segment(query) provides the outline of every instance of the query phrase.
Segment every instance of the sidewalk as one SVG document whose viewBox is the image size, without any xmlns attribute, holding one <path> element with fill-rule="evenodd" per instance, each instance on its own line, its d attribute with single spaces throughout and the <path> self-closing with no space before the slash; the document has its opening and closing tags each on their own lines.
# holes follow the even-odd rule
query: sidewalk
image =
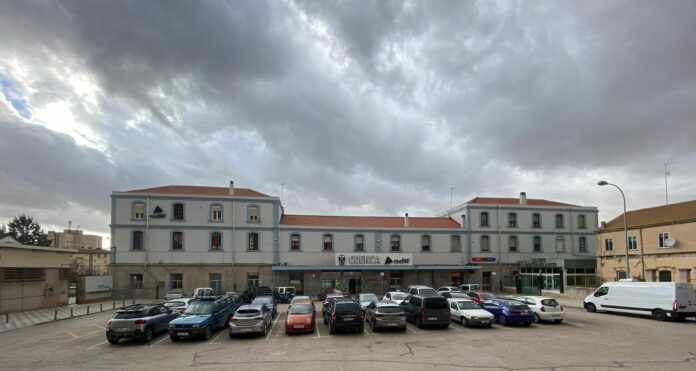
<svg viewBox="0 0 696 371">
<path fill-rule="evenodd" d="M 86 304 L 74 304 L 50 308 L 41 309 L 30 311 L 12 313 L 0 315 L 0 333 L 2 333 L 20 328 L 31 326 L 38 324 L 43 323 L 91 314 L 99 313 L 103 311 L 110 311 L 116 308 L 123 306 L 123 301 L 108 301 Z M 129 301 L 124 301 L 128 305 Z"/>
</svg>

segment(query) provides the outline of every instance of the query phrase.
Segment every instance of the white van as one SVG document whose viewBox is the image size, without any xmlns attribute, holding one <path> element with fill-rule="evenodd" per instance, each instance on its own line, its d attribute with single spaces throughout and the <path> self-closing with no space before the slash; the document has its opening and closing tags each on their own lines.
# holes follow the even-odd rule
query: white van
<svg viewBox="0 0 696 371">
<path fill-rule="evenodd" d="M 658 282 L 608 282 L 599 287 L 595 292 L 584 299 L 584 307 L 590 312 L 600 311 L 650 315 L 657 320 L 662 321 L 668 318 L 682 321 L 687 317 L 696 316 L 696 294 L 693 287 L 690 283 Z"/>
</svg>

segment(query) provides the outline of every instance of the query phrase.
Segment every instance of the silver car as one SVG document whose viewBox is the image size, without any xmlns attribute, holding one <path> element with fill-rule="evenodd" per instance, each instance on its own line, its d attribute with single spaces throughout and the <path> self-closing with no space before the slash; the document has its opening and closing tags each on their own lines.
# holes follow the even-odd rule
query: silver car
<svg viewBox="0 0 696 371">
<path fill-rule="evenodd" d="M 361 307 L 363 311 L 365 311 L 367 306 L 371 303 L 379 300 L 379 298 L 373 293 L 362 293 L 358 295 L 358 300 L 357 300 Z"/>
<path fill-rule="evenodd" d="M 371 325 L 373 331 L 377 331 L 379 329 L 391 328 L 406 331 L 406 321 L 405 314 L 398 305 L 390 301 L 373 301 L 367 307 L 365 317 L 365 321 Z"/>
<path fill-rule="evenodd" d="M 261 304 L 250 304 L 239 307 L 230 321 L 229 326 L 229 334 L 230 338 L 233 338 L 235 334 L 256 333 L 266 335 L 272 323 L 272 310 Z"/>
<path fill-rule="evenodd" d="M 134 338 L 146 342 L 151 341 L 156 333 L 167 331 L 169 322 L 179 316 L 178 312 L 162 305 L 155 304 L 153 305 L 137 305 L 131 306 L 118 310 L 108 322 L 106 333 L 107 340 L 114 345 L 121 339 L 130 339 Z"/>
</svg>

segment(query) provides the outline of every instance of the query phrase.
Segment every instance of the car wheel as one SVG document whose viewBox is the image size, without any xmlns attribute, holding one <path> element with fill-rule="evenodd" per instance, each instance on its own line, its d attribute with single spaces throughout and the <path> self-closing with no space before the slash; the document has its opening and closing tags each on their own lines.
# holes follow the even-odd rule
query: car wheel
<svg viewBox="0 0 696 371">
<path fill-rule="evenodd" d="M 233 315 L 230 315 L 227 319 L 224 325 L 224 328 L 228 328 L 230 327 L 230 323 L 233 317 Z"/>
<path fill-rule="evenodd" d="M 501 314 L 502 315 L 499 315 L 497 319 L 497 323 L 501 325 L 501 326 L 505 326 L 506 325 L 506 321 L 505 316 Z"/>
<path fill-rule="evenodd" d="M 117 344 L 119 340 L 118 338 L 112 337 L 107 337 L 108 342 L 112 344 Z"/>
<path fill-rule="evenodd" d="M 666 320 L 667 316 L 665 312 L 664 311 L 660 309 L 655 309 L 652 314 L 655 320 L 662 321 Z"/>
<path fill-rule="evenodd" d="M 332 326 L 334 325 L 329 324 L 329 334 L 334 334 L 336 333 L 336 329 Z"/>
<path fill-rule="evenodd" d="M 154 331 L 152 327 L 147 327 L 143 336 L 143 342 L 147 343 L 148 342 L 152 341 L 154 337 Z"/>
<path fill-rule="evenodd" d="M 176 342 L 180 340 L 180 338 L 175 335 L 170 335 L 170 338 L 172 342 Z"/>
<path fill-rule="evenodd" d="M 229 333 L 229 337 L 230 339 L 234 339 L 234 337 L 232 333 Z"/>
<path fill-rule="evenodd" d="M 460 323 L 464 326 L 468 327 L 470 326 L 468 320 L 465 318 L 463 317 L 460 319 Z"/>
<path fill-rule="evenodd" d="M 359 332 L 358 330 L 359 333 L 363 333 L 365 332 L 364 325 L 362 325 L 358 328 Z"/>
<path fill-rule="evenodd" d="M 268 327 L 265 323 L 263 326 L 263 330 L 262 333 L 264 337 L 267 335 Z"/>
<path fill-rule="evenodd" d="M 378 331 L 377 330 L 376 320 L 374 318 L 371 322 L 371 327 L 374 332 Z"/>
<path fill-rule="evenodd" d="M 539 314 L 535 313 L 534 314 L 534 323 L 539 323 L 541 322 L 541 318 L 540 318 Z"/>
<path fill-rule="evenodd" d="M 422 328 L 422 322 L 420 316 L 417 316 L 416 319 L 415 324 L 417 328 Z"/>
<path fill-rule="evenodd" d="M 561 324 L 563 320 L 564 319 L 558 319 L 553 321 L 557 324 Z"/>
<path fill-rule="evenodd" d="M 588 312 L 592 312 L 592 313 L 596 312 L 596 306 L 593 304 L 591 303 L 587 303 L 585 307 Z"/>
<path fill-rule="evenodd" d="M 324 324 L 328 325 L 328 322 L 326 316 L 323 316 L 323 320 Z"/>
<path fill-rule="evenodd" d="M 208 340 L 212 335 L 212 328 L 210 325 L 206 327 L 203 334 L 203 338 L 204 340 Z"/>
</svg>

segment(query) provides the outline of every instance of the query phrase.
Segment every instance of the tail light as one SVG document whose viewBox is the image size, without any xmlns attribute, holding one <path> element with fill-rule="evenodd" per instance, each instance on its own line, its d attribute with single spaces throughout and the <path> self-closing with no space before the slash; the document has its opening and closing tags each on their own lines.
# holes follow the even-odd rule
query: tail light
<svg viewBox="0 0 696 371">
<path fill-rule="evenodd" d="M 540 310 L 541 312 L 545 312 L 546 311 L 544 306 L 542 306 Z"/>
<path fill-rule="evenodd" d="M 112 322 L 112 320 L 109 320 L 107 326 L 111 326 Z"/>
<path fill-rule="evenodd" d="M 361 312 L 360 316 L 360 320 L 363 321 L 364 321 L 365 317 L 365 313 L 363 312 Z"/>
<path fill-rule="evenodd" d="M 336 322 L 336 314 L 334 313 L 332 313 L 330 319 L 331 317 L 331 322 Z"/>
<path fill-rule="evenodd" d="M 142 325 L 146 323 L 146 320 L 142 319 L 139 319 L 135 321 L 135 324 L 138 325 Z"/>
</svg>

